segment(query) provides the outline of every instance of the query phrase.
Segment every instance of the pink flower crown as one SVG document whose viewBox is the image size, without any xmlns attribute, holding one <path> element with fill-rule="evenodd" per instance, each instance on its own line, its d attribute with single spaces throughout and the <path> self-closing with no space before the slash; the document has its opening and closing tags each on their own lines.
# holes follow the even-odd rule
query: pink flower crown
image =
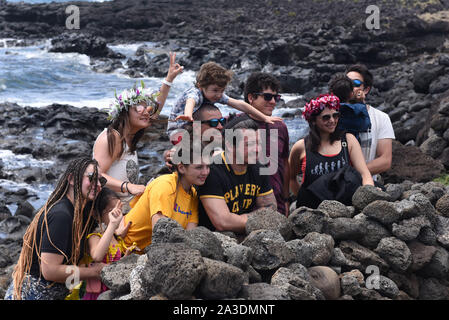
<svg viewBox="0 0 449 320">
<path fill-rule="evenodd" d="M 302 114 L 305 120 L 309 121 L 312 115 L 318 114 L 326 107 L 330 109 L 334 109 L 338 111 L 340 107 L 340 101 L 338 97 L 332 94 L 321 94 L 318 98 L 310 100 L 310 102 L 305 104 L 304 110 Z"/>
</svg>

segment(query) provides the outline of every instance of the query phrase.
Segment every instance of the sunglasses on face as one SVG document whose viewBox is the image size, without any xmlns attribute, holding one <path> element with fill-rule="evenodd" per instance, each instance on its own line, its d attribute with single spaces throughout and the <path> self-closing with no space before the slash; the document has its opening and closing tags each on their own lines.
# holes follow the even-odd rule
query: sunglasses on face
<svg viewBox="0 0 449 320">
<path fill-rule="evenodd" d="M 148 110 L 149 115 L 151 116 L 155 114 L 158 111 L 159 107 L 158 105 L 154 106 L 151 106 L 147 107 L 140 104 L 132 107 L 136 110 L 136 112 L 141 114 L 142 112 L 143 114 L 144 110 Z"/>
<path fill-rule="evenodd" d="M 256 96 L 258 95 L 262 95 L 265 101 L 271 101 L 274 97 L 274 99 L 276 103 L 280 101 L 281 97 L 281 95 L 279 94 L 263 93 L 257 93 L 253 94 Z"/>
<path fill-rule="evenodd" d="M 207 124 L 211 127 L 217 127 L 219 123 L 223 126 L 226 124 L 226 118 L 223 117 L 219 119 L 216 118 L 208 120 L 202 120 L 201 123 L 209 123 Z"/>
<path fill-rule="evenodd" d="M 340 113 L 338 112 L 336 112 L 331 115 L 332 114 L 328 114 L 321 116 L 321 119 L 325 122 L 326 122 L 330 121 L 331 117 L 335 120 L 338 120 L 340 115 Z"/>
<path fill-rule="evenodd" d="M 106 182 L 107 184 L 107 179 L 101 176 L 98 180 L 100 183 L 101 187 L 105 186 Z M 90 172 L 85 175 L 86 176 L 87 176 L 89 180 L 90 183 L 94 182 L 93 181 L 94 173 L 92 172 Z"/>
<path fill-rule="evenodd" d="M 356 87 L 360 87 L 360 86 L 364 85 L 364 82 L 360 81 L 362 80 L 355 79 L 353 80 L 352 81 L 352 82 L 355 88 Z"/>
</svg>

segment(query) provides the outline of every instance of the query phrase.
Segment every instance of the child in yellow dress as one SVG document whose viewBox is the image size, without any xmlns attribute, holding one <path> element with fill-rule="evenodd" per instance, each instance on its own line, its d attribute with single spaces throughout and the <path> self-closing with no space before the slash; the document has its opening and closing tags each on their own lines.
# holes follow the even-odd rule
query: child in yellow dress
<svg viewBox="0 0 449 320">
<path fill-rule="evenodd" d="M 135 246 L 126 247 L 122 238 L 114 235 L 115 231 L 119 225 L 123 217 L 121 209 L 122 205 L 120 198 L 114 191 L 105 187 L 101 191 L 97 197 L 96 210 L 99 220 L 99 228 L 104 232 L 92 233 L 87 236 L 90 256 L 94 262 L 102 262 L 108 264 L 120 260 L 122 256 L 126 256 L 134 250 Z M 100 280 L 88 280 L 87 282 L 85 295 L 83 296 L 83 300 L 96 300 L 101 293 L 108 290 L 107 286 L 103 284 Z"/>
</svg>

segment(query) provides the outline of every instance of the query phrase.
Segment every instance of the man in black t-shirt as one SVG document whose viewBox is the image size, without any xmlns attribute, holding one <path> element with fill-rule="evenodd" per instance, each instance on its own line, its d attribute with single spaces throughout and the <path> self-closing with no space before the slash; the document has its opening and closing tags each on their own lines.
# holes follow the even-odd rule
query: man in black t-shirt
<svg viewBox="0 0 449 320">
<path fill-rule="evenodd" d="M 261 175 L 260 170 L 261 166 L 255 162 L 258 146 L 257 124 L 254 120 L 241 117 L 236 117 L 227 124 L 223 130 L 225 145 L 225 151 L 215 157 L 210 168 L 210 173 L 204 185 L 199 188 L 200 205 L 199 210 L 199 225 L 204 226 L 212 230 L 225 231 L 232 231 L 238 233 L 244 233 L 249 212 L 265 207 L 277 208 L 276 200 L 267 175 Z"/>
</svg>

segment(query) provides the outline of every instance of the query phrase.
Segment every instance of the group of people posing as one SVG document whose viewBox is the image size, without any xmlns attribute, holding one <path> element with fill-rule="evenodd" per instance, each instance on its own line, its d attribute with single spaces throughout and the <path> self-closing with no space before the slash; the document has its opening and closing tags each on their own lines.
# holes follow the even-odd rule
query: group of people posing
<svg viewBox="0 0 449 320">
<path fill-rule="evenodd" d="M 175 54 L 171 53 L 169 71 L 158 92 L 153 92 L 142 85 L 118 94 L 109 109 L 110 125 L 101 132 L 95 142 L 92 155 L 81 157 L 71 162 L 44 206 L 38 211 L 24 235 L 22 251 L 4 299 L 95 299 L 108 288 L 100 281 L 100 272 L 105 265 L 131 253 L 143 254 L 146 247 L 151 244 L 152 230 L 159 219 L 167 217 L 176 221 L 186 230 L 202 225 L 213 231 L 232 231 L 238 235 L 244 233 L 248 215 L 259 208 L 270 208 L 288 217 L 291 202 L 296 201 L 296 206 L 317 207 L 322 199 L 311 193 L 309 187 L 322 177 L 347 167 L 353 167 L 360 178 L 360 184 L 380 186 L 376 175 L 390 169 L 394 132 L 388 115 L 366 104 L 365 100 L 373 84 L 373 76 L 364 65 L 351 65 L 344 74 L 337 74 L 330 80 L 328 92 L 308 102 L 304 107 L 303 115 L 309 125 L 309 135 L 295 143 L 290 151 L 288 130 L 281 118 L 271 115 L 281 97 L 280 82 L 270 74 L 259 72 L 251 74 L 244 85 L 244 101 L 228 97 L 224 92 L 232 77 L 232 72 L 213 62 L 204 63 L 197 74 L 196 84 L 181 95 L 171 110 L 166 131 L 174 147 L 163 154 L 167 165 L 159 175 L 145 184 L 140 184 L 137 145 L 146 130 L 161 112 L 173 82 L 184 69 L 175 60 Z M 243 112 L 224 117 L 215 103 L 224 104 Z M 357 119 L 352 126 L 342 127 L 340 123 L 351 123 L 351 115 Z M 275 168 L 272 174 L 264 174 L 262 170 L 268 166 Z M 259 159 L 262 153 L 269 162 L 253 161 Z M 359 130 L 361 118 L 365 121 L 363 132 Z M 201 139 L 194 139 L 196 129 Z M 265 147 L 261 153 L 261 141 Z"/>
</svg>

